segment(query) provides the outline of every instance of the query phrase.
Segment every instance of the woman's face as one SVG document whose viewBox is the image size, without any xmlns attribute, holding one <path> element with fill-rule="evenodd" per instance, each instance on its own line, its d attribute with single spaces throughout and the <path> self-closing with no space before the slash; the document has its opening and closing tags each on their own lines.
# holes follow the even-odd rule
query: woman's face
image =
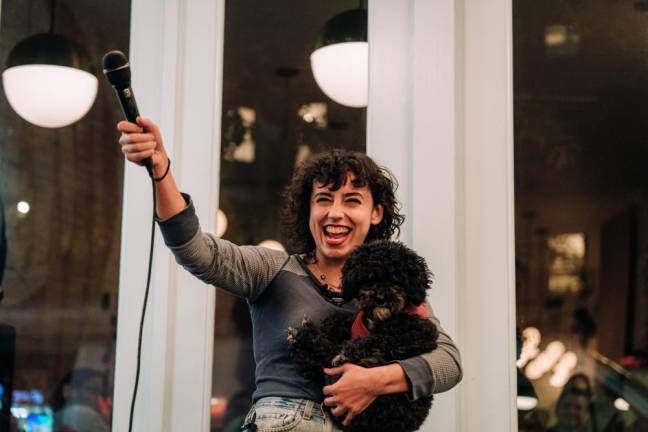
<svg viewBox="0 0 648 432">
<path fill-rule="evenodd" d="M 315 182 L 311 193 L 309 226 L 316 246 L 316 252 L 318 259 L 337 260 L 344 261 L 352 253 L 355 248 L 363 243 L 371 226 L 379 223 L 383 216 L 383 209 L 381 205 L 374 206 L 371 192 L 367 186 L 359 187 L 353 186 L 354 174 L 348 173 L 342 187 L 333 192 L 328 186 Z"/>
</svg>

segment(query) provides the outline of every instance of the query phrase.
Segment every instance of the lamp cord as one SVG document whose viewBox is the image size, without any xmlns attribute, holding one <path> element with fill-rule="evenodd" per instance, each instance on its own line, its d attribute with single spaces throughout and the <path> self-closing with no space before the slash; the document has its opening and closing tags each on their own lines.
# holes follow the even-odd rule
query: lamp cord
<svg viewBox="0 0 648 432">
<path fill-rule="evenodd" d="M 154 248 L 155 230 L 156 202 L 156 196 L 155 183 L 151 175 L 151 180 L 153 200 L 153 208 L 151 230 L 151 238 L 150 245 L 148 266 L 146 286 L 141 315 L 138 340 L 136 369 L 135 380 L 130 410 L 128 431 L 131 432 L 132 430 L 134 410 L 137 394 L 140 374 L 141 360 L 142 340 L 144 324 L 150 286 L 153 255 Z"/>
<path fill-rule="evenodd" d="M 55 15 L 56 5 L 55 0 L 51 0 L 50 5 L 50 22 L 49 33 L 53 33 L 54 31 L 54 27 Z"/>
</svg>

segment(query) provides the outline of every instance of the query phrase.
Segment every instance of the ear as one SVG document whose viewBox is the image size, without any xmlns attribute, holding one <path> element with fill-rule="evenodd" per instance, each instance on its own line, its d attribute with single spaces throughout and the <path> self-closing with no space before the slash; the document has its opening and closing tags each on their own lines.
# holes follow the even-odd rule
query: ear
<svg viewBox="0 0 648 432">
<path fill-rule="evenodd" d="M 372 225 L 376 225 L 380 223 L 383 218 L 384 210 L 383 205 L 379 204 L 375 206 L 374 206 L 372 210 L 371 219 L 371 223 Z"/>
</svg>

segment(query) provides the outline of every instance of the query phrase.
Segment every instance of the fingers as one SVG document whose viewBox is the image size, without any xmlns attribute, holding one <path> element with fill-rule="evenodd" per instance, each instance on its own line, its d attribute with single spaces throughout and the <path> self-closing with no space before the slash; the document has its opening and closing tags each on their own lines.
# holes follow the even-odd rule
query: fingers
<svg viewBox="0 0 648 432">
<path fill-rule="evenodd" d="M 335 417 L 339 417 L 344 415 L 348 410 L 344 405 L 340 404 L 334 396 L 332 396 L 324 399 L 324 405 L 331 407 L 331 412 Z"/>
<path fill-rule="evenodd" d="M 157 142 L 162 143 L 162 138 L 158 126 L 149 119 L 144 117 L 137 117 L 137 124 L 147 131 L 151 132 L 154 136 Z"/>
<path fill-rule="evenodd" d="M 152 133 L 123 133 L 119 140 L 122 152 L 129 161 L 135 162 L 139 162 L 152 156 L 157 146 L 157 144 Z"/>
<path fill-rule="evenodd" d="M 124 145 L 136 143 L 149 142 L 155 141 L 155 136 L 151 133 L 122 133 L 119 139 L 119 143 L 123 146 Z"/>
<path fill-rule="evenodd" d="M 334 376 L 337 375 L 341 375 L 346 369 L 346 364 L 343 365 L 338 367 L 332 368 L 324 368 L 324 372 L 325 374 Z"/>
<path fill-rule="evenodd" d="M 132 153 L 136 153 L 151 150 L 155 150 L 157 144 L 153 141 L 148 141 L 140 143 L 132 144 L 127 144 L 122 146 L 122 152 L 126 155 Z"/>
<path fill-rule="evenodd" d="M 355 417 L 356 416 L 354 412 L 353 411 L 349 411 L 346 416 L 343 422 L 343 426 L 349 426 L 351 422 Z"/>
<path fill-rule="evenodd" d="M 137 124 L 126 121 L 120 121 L 117 125 L 117 130 L 118 130 L 125 133 L 139 133 L 143 132 L 143 128 L 138 125 Z"/>
<path fill-rule="evenodd" d="M 331 409 L 331 413 L 336 417 L 340 417 L 347 413 L 347 409 L 339 404 Z"/>
<path fill-rule="evenodd" d="M 335 397 L 334 396 L 330 396 L 330 397 L 325 398 L 323 402 L 325 406 L 335 406 L 337 403 L 337 401 Z"/>
<path fill-rule="evenodd" d="M 150 158 L 154 155 L 154 150 L 147 150 L 145 151 L 125 154 L 126 157 L 129 161 L 134 162 L 140 162 L 145 159 Z"/>
</svg>

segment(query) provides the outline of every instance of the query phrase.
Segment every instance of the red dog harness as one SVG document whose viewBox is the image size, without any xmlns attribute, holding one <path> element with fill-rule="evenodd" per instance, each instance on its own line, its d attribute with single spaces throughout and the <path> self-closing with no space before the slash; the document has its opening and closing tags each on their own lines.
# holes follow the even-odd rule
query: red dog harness
<svg viewBox="0 0 648 432">
<path fill-rule="evenodd" d="M 351 331 L 351 335 L 353 339 L 369 336 L 370 333 L 364 322 L 364 311 L 359 311 L 352 325 Z M 418 306 L 411 306 L 405 309 L 405 313 L 415 316 L 419 316 L 424 319 L 429 319 L 429 315 L 425 304 L 422 304 Z"/>
</svg>

